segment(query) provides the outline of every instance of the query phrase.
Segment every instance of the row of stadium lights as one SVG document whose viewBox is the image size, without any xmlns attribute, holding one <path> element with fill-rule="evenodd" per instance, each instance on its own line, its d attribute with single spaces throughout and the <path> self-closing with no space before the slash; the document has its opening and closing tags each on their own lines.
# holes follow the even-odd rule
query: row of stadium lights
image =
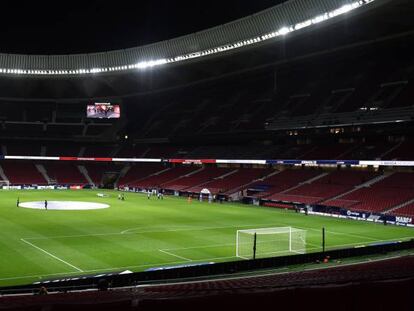
<svg viewBox="0 0 414 311">
<path fill-rule="evenodd" d="M 375 0 L 360 0 L 343 6 L 333 11 L 322 14 L 314 18 L 295 24 L 296 25 L 281 28 L 277 31 L 250 39 L 202 51 L 170 58 L 156 59 L 158 60 L 143 61 L 135 64 L 103 68 L 82 69 L 72 70 L 36 70 L 8 69 L 0 68 L 0 73 L 5 74 L 30 75 L 76 75 L 93 74 L 105 72 L 111 72 L 131 70 L 137 69 L 142 70 L 171 63 L 179 62 L 191 59 L 198 58 L 231 50 L 262 42 L 273 38 L 286 35 L 290 33 L 322 22 L 332 18 L 346 13 L 356 9 Z"/>
</svg>

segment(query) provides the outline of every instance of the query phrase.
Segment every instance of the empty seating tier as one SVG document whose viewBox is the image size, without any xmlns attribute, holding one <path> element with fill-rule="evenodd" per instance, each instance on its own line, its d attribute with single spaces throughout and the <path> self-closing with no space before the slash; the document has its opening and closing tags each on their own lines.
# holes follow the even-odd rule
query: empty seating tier
<svg viewBox="0 0 414 311">
<path fill-rule="evenodd" d="M 351 209 L 363 211 L 382 212 L 404 203 L 414 198 L 414 173 L 397 172 L 368 187 L 364 187 L 356 190 L 350 193 L 340 197 L 335 200 L 324 202 L 324 204 L 334 206 L 351 208 Z"/>
</svg>

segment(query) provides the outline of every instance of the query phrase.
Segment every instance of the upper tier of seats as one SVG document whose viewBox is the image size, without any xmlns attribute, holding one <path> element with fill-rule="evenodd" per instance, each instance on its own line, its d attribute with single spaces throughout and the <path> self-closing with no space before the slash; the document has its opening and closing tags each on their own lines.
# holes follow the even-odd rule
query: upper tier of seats
<svg viewBox="0 0 414 311">
<path fill-rule="evenodd" d="M 414 142 L 412 141 L 404 141 L 396 148 L 389 153 L 384 157 L 385 159 L 394 160 L 413 160 L 414 158 Z"/>
<path fill-rule="evenodd" d="M 162 145 L 104 145 L 82 145 L 70 142 L 64 143 L 58 142 L 54 144 L 50 143 L 35 143 L 31 142 L 13 143 L 0 143 L 0 154 L 18 156 L 58 156 L 81 157 L 104 157 L 127 158 L 160 158 L 213 159 L 301 159 L 305 160 L 336 159 L 343 160 L 347 159 L 362 160 L 388 159 L 409 160 L 414 159 L 414 149 L 412 141 L 394 142 L 383 139 L 377 141 L 352 143 L 329 143 L 314 141 L 304 144 L 298 144 L 290 142 L 271 145 L 259 144 L 188 146 L 176 146 L 168 144 Z"/>
</svg>

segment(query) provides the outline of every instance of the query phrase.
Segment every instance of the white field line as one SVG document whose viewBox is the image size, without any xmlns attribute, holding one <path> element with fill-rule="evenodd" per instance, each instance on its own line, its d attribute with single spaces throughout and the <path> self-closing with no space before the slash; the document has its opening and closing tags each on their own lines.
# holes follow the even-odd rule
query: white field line
<svg viewBox="0 0 414 311">
<path fill-rule="evenodd" d="M 217 244 L 201 246 L 184 247 L 182 248 L 170 248 L 164 249 L 162 250 L 169 251 L 173 251 L 186 250 L 195 249 L 206 248 L 210 248 L 226 246 L 236 246 L 235 243 L 228 243 L 226 244 Z"/>
<path fill-rule="evenodd" d="M 238 226 L 238 225 L 215 227 L 200 227 L 180 229 L 162 230 L 155 230 L 135 231 L 129 234 L 149 233 L 166 232 L 196 231 L 199 230 L 210 230 L 232 228 L 236 228 L 260 226 L 275 226 L 274 222 L 273 224 L 259 224 Z M 50 239 L 59 238 L 64 238 L 87 237 L 96 236 L 119 235 L 124 233 L 117 233 L 88 234 L 84 235 L 70 235 L 62 236 L 36 237 L 21 239 L 23 241 L 28 244 L 41 250 L 26 240 Z M 413 238 L 411 237 L 404 237 L 386 240 L 378 239 L 362 235 L 359 235 L 342 232 L 330 231 L 326 231 L 329 233 L 348 236 L 352 237 L 356 237 L 361 239 L 365 239 L 378 242 L 393 241 L 395 240 Z M 206 246 L 202 247 L 198 246 L 186 248 L 179 248 L 163 249 L 169 251 L 181 250 L 190 249 L 197 249 L 211 247 L 224 246 L 228 246 L 224 244 L 214 245 Z M 338 244 L 332 247 L 336 247 L 354 245 L 369 243 L 368 241 L 363 241 L 361 242 L 345 244 Z M 316 246 L 312 248 L 308 248 L 308 250 L 320 249 L 322 246 L 310 243 L 306 243 L 309 245 Z M 320 231 L 319 229 L 308 227 L 300 226 L 296 227 L 316 231 Z M 82 270 L 78 268 L 73 266 L 77 271 Z M 134 228 L 126 230 L 134 230 Z M 221 259 L 220 258 L 213 258 L 215 259 Z M 135 267 L 141 267 L 140 265 Z M 105 269 L 110 270 L 111 268 Z M 68 265 L 72 266 L 71 264 Z"/>
<path fill-rule="evenodd" d="M 60 272 L 58 273 L 47 274 L 41 275 L 31 275 L 15 277 L 0 278 L 0 281 L 15 280 L 20 279 L 33 278 L 37 278 L 41 279 L 42 277 L 55 276 L 63 275 L 65 276 L 73 274 L 77 274 L 79 272 Z"/>
<path fill-rule="evenodd" d="M 214 230 L 219 229 L 233 228 L 246 227 L 250 227 L 250 225 L 242 225 L 244 226 L 233 225 L 235 226 L 212 227 L 193 227 L 189 228 L 171 229 L 159 229 L 155 230 L 153 229 L 149 230 L 137 231 L 133 231 L 140 228 L 134 228 L 122 231 L 123 232 L 103 233 L 97 233 L 73 235 L 66 235 L 48 236 L 30 237 L 26 237 L 23 239 L 30 240 L 55 239 L 64 238 L 72 238 L 85 237 L 100 236 L 123 235 L 129 234 L 130 235 L 136 234 L 151 233 L 173 232 L 194 231 Z"/>
<path fill-rule="evenodd" d="M 42 236 L 38 237 L 25 237 L 24 240 L 40 240 L 44 239 L 75 238 L 82 237 L 103 236 L 120 235 L 129 234 L 133 235 L 134 234 L 153 233 L 170 232 L 200 231 L 209 230 L 237 228 L 254 227 L 274 227 L 277 225 L 273 224 L 263 224 L 241 225 L 237 225 L 214 227 L 195 227 L 175 229 L 165 229 L 134 231 L 132 230 L 139 229 L 138 227 L 125 230 L 121 232 L 107 233 L 97 233 L 73 235 Z M 343 232 L 331 231 L 327 230 L 326 232 L 331 234 L 344 235 L 364 239 L 369 239 L 373 241 L 381 241 L 381 239 L 378 239 L 367 236 L 354 234 Z M 319 232 L 322 230 L 316 228 L 300 226 L 294 226 L 297 228 L 310 230 Z M 277 224 L 285 224 L 280 222 Z"/>
<path fill-rule="evenodd" d="M 159 251 L 168 255 L 173 256 L 177 258 L 182 259 L 188 261 L 192 261 L 192 260 L 187 258 L 183 256 L 177 255 L 165 250 L 161 249 L 159 249 Z"/>
<path fill-rule="evenodd" d="M 83 270 L 75 266 L 60 258 L 41 248 L 29 242 L 24 239 L 21 239 L 21 241 L 42 252 L 59 261 L 71 267 L 79 272 L 84 272 Z"/>
<path fill-rule="evenodd" d="M 161 266 L 176 265 L 181 264 L 188 263 L 188 260 L 184 261 L 178 261 L 158 263 L 139 265 L 135 265 L 119 267 L 112 267 L 99 269 L 83 270 L 83 273 L 101 272 L 108 271 L 115 271 L 136 268 L 154 267 Z M 61 272 L 59 273 L 48 274 L 40 275 L 32 275 L 15 277 L 1 278 L 0 277 L 0 281 L 7 280 L 21 279 L 28 278 L 41 278 L 49 276 L 66 275 L 70 275 L 74 274 L 78 275 L 77 272 Z M 226 257 L 217 257 L 213 258 L 201 259 L 194 260 L 194 262 L 207 261 L 222 259 L 238 258 L 235 256 L 230 256 Z"/>
<path fill-rule="evenodd" d="M 225 244 L 217 244 L 201 246 L 197 246 L 178 248 L 170 248 L 164 249 L 162 250 L 169 251 L 174 251 L 185 250 L 196 249 L 213 248 L 218 247 L 229 246 L 236 247 L 236 244 L 234 243 L 229 243 Z M 306 245 L 310 245 L 316 247 L 316 248 L 318 247 L 322 248 L 323 247 L 316 244 L 307 242 L 305 242 Z"/>
<path fill-rule="evenodd" d="M 188 263 L 188 260 L 184 261 L 179 261 L 147 264 L 141 265 L 135 265 L 119 267 L 113 267 L 97 269 L 84 270 L 83 273 L 92 273 L 110 271 L 115 271 L 127 269 L 138 268 L 153 267 L 180 264 Z M 7 280 L 21 279 L 30 278 L 42 278 L 50 276 L 67 275 L 77 274 L 77 272 L 61 272 L 63 273 L 58 273 L 39 275 L 32 275 L 15 277 L 1 278 L 0 277 L 0 281 Z M 214 260 L 226 259 L 237 258 L 236 256 L 226 256 L 222 257 L 208 258 L 192 260 L 194 262 L 202 262 L 206 261 L 206 262 Z M 362 245 L 365 243 L 369 243 L 369 241 L 365 242 L 361 242 L 349 244 L 338 244 L 331 248 L 327 247 L 327 251 L 343 246 L 351 246 Z M 387 240 L 381 240 L 382 242 L 402 240 L 400 239 L 391 239 Z M 322 247 L 317 247 L 313 248 L 309 248 L 306 250 L 312 250 L 319 249 Z M 411 237 L 406 237 L 401 239 L 407 239 Z"/>
<path fill-rule="evenodd" d="M 234 242 L 233 244 L 220 244 L 204 246 L 198 246 L 182 248 L 176 248 L 162 249 L 165 251 L 171 252 L 183 250 L 198 249 L 202 249 L 215 247 L 226 246 L 235 246 Z M 365 241 L 361 242 L 342 244 L 337 244 L 333 246 L 326 246 L 327 251 L 336 249 L 343 246 L 359 246 L 364 245 L 368 243 L 371 243 L 371 241 Z M 308 250 L 313 250 L 322 249 L 322 246 L 317 244 L 311 243 L 306 242 L 306 245 L 314 246 L 306 249 Z M 405 238 L 395 239 L 377 240 L 381 242 L 400 241 L 405 240 L 410 238 L 412 237 L 407 237 Z M 227 257 L 217 257 L 219 258 L 199 259 L 202 260 L 210 260 L 214 259 L 227 258 Z M 271 252 L 274 253 L 281 253 L 279 252 Z M 280 252 L 284 252 L 286 251 L 282 251 Z M 232 256 L 235 257 L 237 256 Z"/>
<path fill-rule="evenodd" d="M 176 262 L 159 263 L 140 265 L 132 266 L 118 267 L 106 268 L 98 269 L 86 270 L 83 272 L 95 272 L 110 271 L 114 271 L 133 268 L 154 267 L 155 267 L 184 264 L 188 263 L 188 261 L 174 261 Z M 192 260 L 193 263 L 202 262 L 209 262 L 215 260 L 227 259 L 238 258 L 235 256 L 224 256 L 220 257 L 214 257 L 210 258 L 196 259 Z"/>
<path fill-rule="evenodd" d="M 383 241 L 383 240 L 375 238 L 370 237 L 368 236 L 355 234 L 343 232 L 334 231 L 326 230 L 326 233 L 329 233 L 339 235 L 344 235 L 352 237 L 360 238 L 365 239 L 369 239 L 373 241 Z M 298 226 L 294 226 L 295 228 L 304 229 L 305 229 L 313 231 L 321 232 L 322 229 L 312 228 L 313 227 Z M 280 223 L 287 226 L 291 226 L 290 224 L 286 223 Z"/>
<path fill-rule="evenodd" d="M 26 237 L 23 239 L 30 240 L 52 239 L 67 238 L 88 237 L 95 236 L 99 236 L 122 235 L 129 234 L 131 235 L 136 234 L 151 233 L 174 232 L 197 231 L 223 229 L 238 228 L 260 226 L 274 226 L 274 224 L 269 225 L 257 224 L 255 225 L 241 225 L 243 226 L 237 225 L 226 226 L 214 227 L 200 227 L 202 226 L 196 227 L 185 228 L 173 229 L 164 229 L 166 228 L 160 229 L 154 230 L 154 229 L 139 231 L 132 231 L 140 228 L 134 228 L 125 230 L 121 232 L 88 234 L 70 235 L 44 236 L 36 237 Z"/>
<path fill-rule="evenodd" d="M 351 237 L 355 237 L 359 238 L 368 239 L 374 241 L 381 241 L 381 239 L 374 238 L 362 235 L 358 235 L 349 233 L 345 233 L 332 231 L 327 230 L 326 232 L 329 233 L 336 235 L 345 235 Z"/>
</svg>

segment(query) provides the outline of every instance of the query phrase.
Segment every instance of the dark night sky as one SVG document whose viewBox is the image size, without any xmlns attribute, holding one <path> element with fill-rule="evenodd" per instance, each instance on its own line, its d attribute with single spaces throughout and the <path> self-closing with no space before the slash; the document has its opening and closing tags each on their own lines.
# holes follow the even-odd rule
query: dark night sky
<svg viewBox="0 0 414 311">
<path fill-rule="evenodd" d="M 234 20 L 270 7 L 287 0 L 207 0 L 203 1 L 163 0 L 107 1 L 97 0 L 72 1 L 56 0 L 52 2 L 39 0 L 40 1 L 5 1 L 0 22 L 0 53 L 46 54 L 56 54 L 94 52 L 131 47 L 167 39 L 197 31 Z"/>
</svg>

